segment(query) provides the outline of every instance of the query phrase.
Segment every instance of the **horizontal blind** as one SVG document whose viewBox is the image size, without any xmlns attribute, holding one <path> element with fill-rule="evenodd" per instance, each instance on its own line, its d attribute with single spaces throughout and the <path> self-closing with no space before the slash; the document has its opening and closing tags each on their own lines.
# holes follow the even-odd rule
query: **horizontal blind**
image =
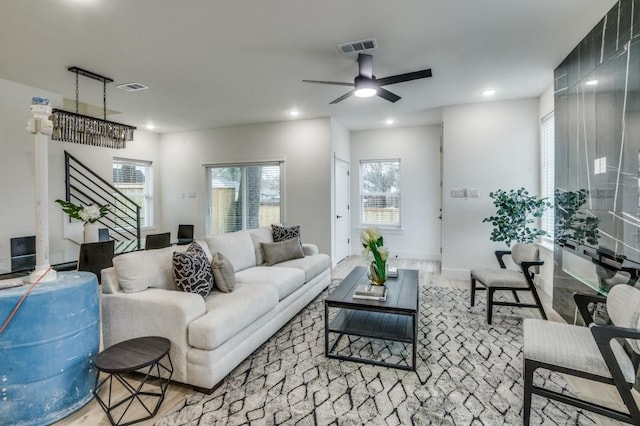
<svg viewBox="0 0 640 426">
<path fill-rule="evenodd" d="M 555 159 L 554 150 L 554 114 L 552 113 L 542 118 L 541 133 L 541 152 L 542 156 L 541 160 L 541 196 L 547 198 L 550 202 L 554 203 L 554 191 L 555 185 L 554 176 Z M 541 219 L 541 228 L 546 231 L 547 235 L 544 239 L 548 241 L 553 241 L 554 237 L 554 207 L 546 210 Z"/>
<path fill-rule="evenodd" d="M 140 207 L 140 225 L 143 227 L 149 227 L 153 226 L 153 191 L 152 162 L 150 161 L 113 157 L 113 183 L 115 187 L 132 200 Z M 124 200 L 118 200 L 119 196 L 115 194 L 116 203 L 120 202 L 124 203 Z M 123 222 L 121 225 L 125 226 Z"/>
</svg>

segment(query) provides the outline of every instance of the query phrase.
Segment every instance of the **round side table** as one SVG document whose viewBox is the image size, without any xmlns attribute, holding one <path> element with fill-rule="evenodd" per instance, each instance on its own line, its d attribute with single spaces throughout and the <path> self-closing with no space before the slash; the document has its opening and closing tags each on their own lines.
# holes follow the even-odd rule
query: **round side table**
<svg viewBox="0 0 640 426">
<path fill-rule="evenodd" d="M 165 396 L 166 390 L 173 372 L 173 368 L 169 354 L 171 344 L 169 340 L 163 337 L 152 336 L 131 339 L 113 345 L 97 355 L 95 365 L 98 371 L 95 384 L 94 396 L 107 415 L 112 425 L 125 426 L 152 418 L 156 415 Z M 114 377 L 129 394 L 118 401 L 113 400 Z M 143 417 L 135 418 L 127 417 L 127 412 L 133 406 L 141 406 L 147 415 Z M 132 373 L 143 369 L 147 369 L 140 372 L 143 378 L 140 382 L 123 376 L 127 373 Z M 107 373 L 106 377 L 100 381 L 100 372 Z M 99 393 L 107 393 L 106 387 L 109 395 L 105 398 L 101 397 Z M 155 400 L 155 406 L 152 408 L 147 405 Z"/>
</svg>

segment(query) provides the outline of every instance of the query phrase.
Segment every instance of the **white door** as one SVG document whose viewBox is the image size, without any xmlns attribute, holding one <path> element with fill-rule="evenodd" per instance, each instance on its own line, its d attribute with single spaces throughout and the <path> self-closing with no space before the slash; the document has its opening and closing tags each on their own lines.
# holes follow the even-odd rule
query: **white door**
<svg viewBox="0 0 640 426">
<path fill-rule="evenodd" d="M 350 178 L 349 175 L 349 163 L 336 158 L 335 163 L 335 219 L 335 262 L 338 262 L 350 255 L 350 232 L 349 199 Z"/>
</svg>

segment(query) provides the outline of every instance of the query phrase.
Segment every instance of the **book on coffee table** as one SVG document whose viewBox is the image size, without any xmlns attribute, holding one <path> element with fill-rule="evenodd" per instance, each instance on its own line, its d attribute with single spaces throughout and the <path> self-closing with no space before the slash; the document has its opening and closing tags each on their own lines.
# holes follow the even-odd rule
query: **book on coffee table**
<svg viewBox="0 0 640 426">
<path fill-rule="evenodd" d="M 382 286 L 370 285 L 362 284 L 357 287 L 353 295 L 353 298 L 358 299 L 372 300 L 381 301 L 386 301 L 386 287 Z"/>
</svg>

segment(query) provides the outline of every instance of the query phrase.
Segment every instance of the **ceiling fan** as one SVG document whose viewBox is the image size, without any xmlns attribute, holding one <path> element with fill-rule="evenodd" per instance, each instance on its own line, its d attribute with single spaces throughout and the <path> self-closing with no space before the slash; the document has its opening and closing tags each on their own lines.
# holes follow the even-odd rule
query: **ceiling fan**
<svg viewBox="0 0 640 426">
<path fill-rule="evenodd" d="M 332 85 L 349 86 L 353 87 L 354 89 L 329 103 L 336 104 L 353 95 L 360 97 L 370 97 L 376 95 L 390 102 L 394 103 L 402 98 L 401 97 L 381 87 L 382 86 L 404 82 L 418 79 L 432 77 L 431 69 L 427 69 L 408 73 L 385 77 L 378 79 L 373 75 L 373 59 L 372 55 L 359 53 L 358 60 L 359 74 L 355 78 L 353 83 L 311 80 L 301 80 L 306 83 L 311 83 Z"/>
</svg>

